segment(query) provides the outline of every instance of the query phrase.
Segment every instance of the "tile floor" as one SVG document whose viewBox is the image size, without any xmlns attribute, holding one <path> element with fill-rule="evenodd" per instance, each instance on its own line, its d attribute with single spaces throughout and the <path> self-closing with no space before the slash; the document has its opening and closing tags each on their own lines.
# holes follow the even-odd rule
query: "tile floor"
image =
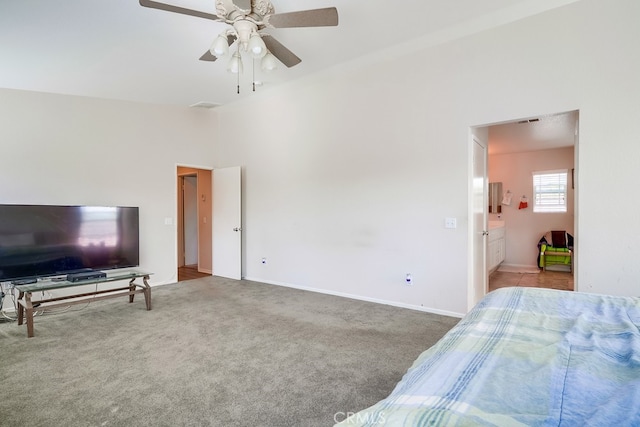
<svg viewBox="0 0 640 427">
<path fill-rule="evenodd" d="M 504 287 L 514 286 L 547 288 L 572 291 L 574 290 L 574 275 L 568 272 L 552 271 L 547 270 L 536 273 L 512 273 L 496 271 L 489 276 L 489 291 Z"/>
</svg>

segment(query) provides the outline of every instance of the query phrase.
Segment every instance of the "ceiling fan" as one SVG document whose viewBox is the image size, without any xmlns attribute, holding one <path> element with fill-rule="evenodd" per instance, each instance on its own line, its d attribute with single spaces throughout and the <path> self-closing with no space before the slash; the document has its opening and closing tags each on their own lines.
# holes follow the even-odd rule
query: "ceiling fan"
<svg viewBox="0 0 640 427">
<path fill-rule="evenodd" d="M 262 58 L 262 68 L 267 71 L 277 67 L 274 57 L 288 67 L 292 67 L 300 63 L 301 59 L 270 35 L 262 31 L 268 28 L 316 27 L 338 26 L 338 16 L 337 9 L 333 7 L 276 14 L 272 3 L 268 0 L 215 0 L 216 15 L 150 0 L 138 0 L 141 6 L 223 22 L 231 26 L 216 38 L 210 48 L 199 59 L 203 61 L 215 61 L 220 57 L 228 55 L 230 46 L 238 39 L 236 52 L 232 57 L 228 68 L 230 72 L 239 73 L 243 70 L 240 55 L 240 50 L 251 53 L 254 58 Z"/>
</svg>

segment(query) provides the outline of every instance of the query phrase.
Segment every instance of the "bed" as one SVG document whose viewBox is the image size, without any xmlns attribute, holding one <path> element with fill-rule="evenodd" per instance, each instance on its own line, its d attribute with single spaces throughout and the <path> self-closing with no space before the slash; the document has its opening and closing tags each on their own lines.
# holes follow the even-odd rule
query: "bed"
<svg viewBox="0 0 640 427">
<path fill-rule="evenodd" d="M 421 354 L 387 398 L 368 408 L 354 414 L 335 426 L 632 426 L 640 425 L 640 298 L 607 296 L 547 289 L 514 287 L 492 291 L 435 345 Z"/>
</svg>

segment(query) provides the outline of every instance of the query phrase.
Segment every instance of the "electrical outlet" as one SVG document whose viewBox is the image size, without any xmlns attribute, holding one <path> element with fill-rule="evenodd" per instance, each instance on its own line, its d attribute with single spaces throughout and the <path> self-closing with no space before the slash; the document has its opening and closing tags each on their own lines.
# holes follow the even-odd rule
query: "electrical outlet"
<svg viewBox="0 0 640 427">
<path fill-rule="evenodd" d="M 457 222 L 456 218 L 445 218 L 445 228 L 452 229 L 458 228 L 457 227 Z"/>
<path fill-rule="evenodd" d="M 412 276 L 410 273 L 407 273 L 405 279 L 405 284 L 408 285 L 413 285 L 413 281 Z"/>
</svg>

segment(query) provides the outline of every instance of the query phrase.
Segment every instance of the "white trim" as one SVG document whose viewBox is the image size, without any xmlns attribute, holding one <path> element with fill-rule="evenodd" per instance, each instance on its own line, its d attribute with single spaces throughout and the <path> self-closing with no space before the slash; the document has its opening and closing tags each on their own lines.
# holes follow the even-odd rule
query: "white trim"
<svg viewBox="0 0 640 427">
<path fill-rule="evenodd" d="M 180 167 L 196 169 L 207 170 L 213 171 L 215 169 L 211 166 L 205 166 L 193 165 L 182 163 L 176 163 L 174 168 L 174 172 L 177 171 L 177 168 Z"/>
<path fill-rule="evenodd" d="M 322 289 L 314 288 L 286 283 L 273 281 L 267 281 L 263 279 L 246 277 L 241 280 L 250 281 L 267 284 L 308 291 L 335 296 L 369 302 L 387 305 L 440 315 L 460 318 L 464 317 L 464 314 L 441 310 L 427 308 L 419 306 L 367 297 Z"/>
<path fill-rule="evenodd" d="M 479 137 L 476 130 L 479 128 L 475 126 L 468 129 L 468 143 L 467 147 L 468 151 L 468 198 L 467 202 L 469 223 L 467 241 L 467 255 L 468 261 L 467 266 L 468 270 L 467 281 L 467 310 L 471 310 L 476 304 L 480 300 L 488 293 L 489 280 L 487 266 L 487 243 L 485 238 L 482 255 L 484 268 L 483 273 L 484 288 L 483 293 L 479 299 L 476 295 L 475 281 L 477 274 L 475 270 L 475 251 L 474 240 L 476 233 L 483 232 L 488 229 L 488 208 L 487 203 L 484 203 L 483 210 L 483 230 L 475 230 L 474 211 L 474 161 L 475 143 L 484 148 L 484 157 L 482 160 L 484 164 L 483 190 L 485 202 L 488 198 L 488 142 Z"/>
<path fill-rule="evenodd" d="M 537 269 L 538 267 L 534 264 L 517 264 L 503 263 L 499 266 L 502 267 L 514 269 Z"/>
</svg>

